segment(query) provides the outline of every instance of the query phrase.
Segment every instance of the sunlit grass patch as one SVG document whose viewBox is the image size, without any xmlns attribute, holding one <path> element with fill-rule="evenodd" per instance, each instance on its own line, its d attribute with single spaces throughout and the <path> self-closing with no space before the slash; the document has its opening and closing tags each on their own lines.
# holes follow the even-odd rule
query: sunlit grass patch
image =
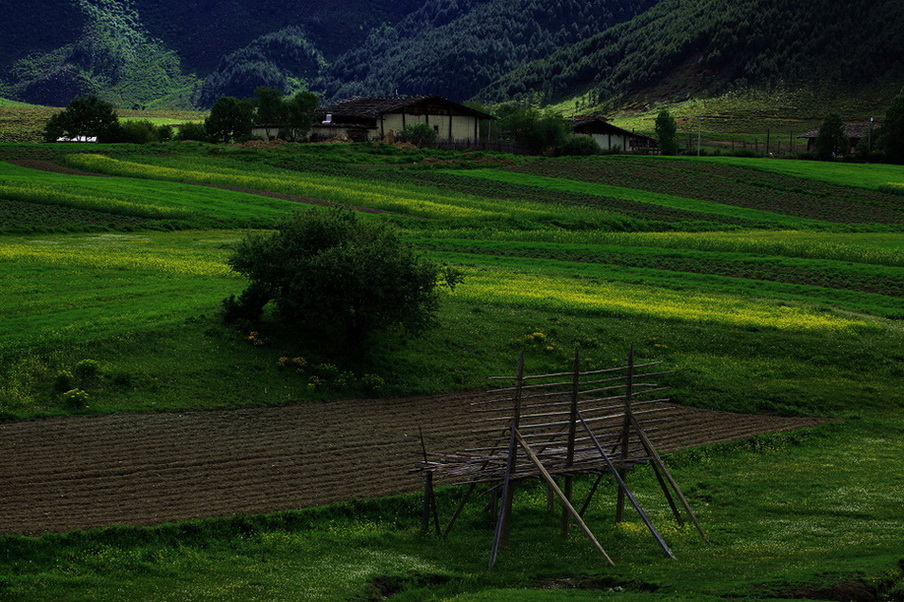
<svg viewBox="0 0 904 602">
<path fill-rule="evenodd" d="M 477 304 L 520 305 L 552 311 L 586 313 L 598 312 L 606 314 L 648 316 L 694 322 L 716 322 L 735 325 L 785 329 L 819 329 L 834 330 L 867 325 L 867 321 L 843 317 L 806 308 L 750 298 L 706 294 L 698 291 L 679 291 L 620 282 L 607 282 L 595 279 L 572 278 L 547 274 L 469 268 L 465 269 L 466 283 L 454 294 Z"/>
</svg>

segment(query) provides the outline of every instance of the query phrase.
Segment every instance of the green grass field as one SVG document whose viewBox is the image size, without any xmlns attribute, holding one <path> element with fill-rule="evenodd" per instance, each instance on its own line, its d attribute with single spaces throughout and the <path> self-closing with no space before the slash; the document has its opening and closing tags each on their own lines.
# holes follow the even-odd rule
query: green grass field
<svg viewBox="0 0 904 602">
<path fill-rule="evenodd" d="M 248 228 L 265 228 L 300 204 L 253 194 L 264 191 L 390 212 L 365 218 L 394 221 L 406 240 L 433 259 L 462 269 L 466 281 L 443 298 L 439 327 L 416 339 L 387 332 L 376 353 L 338 368 L 384 377 L 390 396 L 482 387 L 487 374 L 507 372 L 521 348 L 534 372 L 562 370 L 579 343 L 591 368 L 619 363 L 629 345 L 675 369 L 673 398 L 683 404 L 722 410 L 838 418 L 815 430 L 681 452 L 669 460 L 714 540 L 709 545 L 660 516 L 679 561 L 661 558 L 638 522 L 599 531 L 619 566 L 607 569 L 579 533 L 563 541 L 545 514 L 545 491 L 538 488 L 520 494 L 513 540 L 495 571 L 485 570 L 491 527 L 479 508 L 469 508 L 460 527 L 442 542 L 418 534 L 418 496 L 366 501 L 264 517 L 242 517 L 152 528 L 117 528 L 36 538 L 0 537 L 0 599 L 377 599 L 387 580 L 400 600 L 592 599 L 619 595 L 634 599 L 782 599 L 798 588 L 817 590 L 859 579 L 889 599 L 901 594 L 901 420 L 904 407 L 904 254 L 901 197 L 880 192 L 884 183 L 904 181 L 904 167 L 760 160 L 625 158 L 521 160 L 487 168 L 486 156 L 437 153 L 432 164 L 423 153 L 351 146 L 244 149 L 172 144 L 142 149 L 99 147 L 65 157 L 66 165 L 112 178 L 46 173 L 0 162 L 0 308 L 0 414 L 11 420 L 70 413 L 53 385 L 57 376 L 85 358 L 99 361 L 102 376 L 88 387 L 87 413 L 202 409 L 318 401 L 359 392 L 336 383 L 306 388 L 306 376 L 277 369 L 279 356 L 301 355 L 324 362 L 321 352 L 266 323 L 259 325 L 269 344 L 257 347 L 218 320 L 219 301 L 244 287 L 225 261 Z M 612 521 L 611 504 L 600 502 L 589 515 L 596 526 Z M 637 490 L 653 497 L 654 475 L 640 470 Z M 441 492 L 443 507 L 453 505 L 457 491 Z M 541 347 L 526 340 L 537 331 L 547 335 Z"/>
</svg>

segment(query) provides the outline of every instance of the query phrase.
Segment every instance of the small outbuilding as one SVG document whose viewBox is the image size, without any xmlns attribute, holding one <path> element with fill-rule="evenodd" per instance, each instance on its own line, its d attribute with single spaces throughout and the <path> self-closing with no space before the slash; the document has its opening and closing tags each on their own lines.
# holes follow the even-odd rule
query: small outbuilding
<svg viewBox="0 0 904 602">
<path fill-rule="evenodd" d="M 462 142 L 475 143 L 479 138 L 481 120 L 494 120 L 494 116 L 438 96 L 422 96 L 418 97 L 374 98 L 358 98 L 322 107 L 318 110 L 320 121 L 312 126 L 312 140 L 346 138 L 355 141 L 383 140 L 391 132 L 398 133 L 407 126 L 422 123 L 432 126 L 437 135 L 437 141 Z"/>
<path fill-rule="evenodd" d="M 625 152 L 642 150 L 651 151 L 658 149 L 658 143 L 656 139 L 631 132 L 613 125 L 603 118 L 599 117 L 574 118 L 572 125 L 572 133 L 579 135 L 586 135 L 592 137 L 600 148 L 604 150 L 620 150 Z"/>
<path fill-rule="evenodd" d="M 878 127 L 879 123 L 862 123 L 860 124 L 844 124 L 844 132 L 849 141 L 849 154 L 854 154 L 861 140 L 865 138 L 869 138 L 872 135 L 871 128 Z M 819 134 L 819 129 L 815 129 L 802 134 L 797 137 L 799 139 L 805 139 L 807 142 L 807 152 L 816 152 L 816 140 Z"/>
</svg>

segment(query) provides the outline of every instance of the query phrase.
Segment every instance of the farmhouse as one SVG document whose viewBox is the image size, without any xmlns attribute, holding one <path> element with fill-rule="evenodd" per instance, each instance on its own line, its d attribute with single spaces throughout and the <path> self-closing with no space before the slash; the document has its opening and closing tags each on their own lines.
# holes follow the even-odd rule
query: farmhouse
<svg viewBox="0 0 904 602">
<path fill-rule="evenodd" d="M 844 124 L 845 135 L 849 140 L 849 154 L 855 153 L 859 144 L 862 139 L 875 135 L 871 132 L 872 126 L 879 127 L 877 123 L 870 124 Z M 816 140 L 819 134 L 819 129 L 814 129 L 798 136 L 798 139 L 807 139 L 807 152 L 816 152 Z"/>
<path fill-rule="evenodd" d="M 436 132 L 438 141 L 475 142 L 479 139 L 479 124 L 481 120 L 491 120 L 496 118 L 488 114 L 454 102 L 439 96 L 420 96 L 422 97 L 359 98 L 319 108 L 320 122 L 313 125 L 312 140 L 332 139 L 343 135 L 355 141 L 368 141 L 384 139 L 390 132 L 398 133 L 407 126 L 422 123 L 432 126 Z"/>
<path fill-rule="evenodd" d="M 617 127 L 611 124 L 603 118 L 596 117 L 575 118 L 571 126 L 574 134 L 591 136 L 602 150 L 614 150 L 619 149 L 625 152 L 639 150 L 654 150 L 659 147 L 657 141 L 653 138 L 637 134 Z"/>
</svg>

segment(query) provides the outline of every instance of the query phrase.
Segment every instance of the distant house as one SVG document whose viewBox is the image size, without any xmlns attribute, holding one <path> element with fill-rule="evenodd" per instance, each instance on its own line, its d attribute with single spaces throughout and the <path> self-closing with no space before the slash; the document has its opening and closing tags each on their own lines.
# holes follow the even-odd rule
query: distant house
<svg viewBox="0 0 904 602">
<path fill-rule="evenodd" d="M 599 117 L 583 117 L 574 119 L 571 127 L 574 134 L 591 136 L 602 150 L 613 150 L 617 148 L 626 152 L 640 150 L 654 150 L 658 148 L 658 143 L 654 138 L 634 133 L 615 126 L 604 119 Z"/>
<path fill-rule="evenodd" d="M 256 139 L 265 140 L 274 140 L 279 135 L 280 131 L 287 127 L 283 124 L 260 124 L 258 125 L 254 125 L 251 130 L 251 137 Z"/>
<path fill-rule="evenodd" d="M 313 140 L 324 140 L 345 136 L 354 141 L 368 141 L 384 139 L 391 131 L 397 134 L 407 126 L 422 123 L 432 126 L 436 132 L 438 141 L 475 142 L 479 139 L 479 125 L 482 120 L 494 120 L 493 116 L 438 96 L 422 96 L 418 97 L 376 98 L 359 98 L 322 107 L 318 110 L 320 122 L 313 125 L 311 135 Z"/>
<path fill-rule="evenodd" d="M 845 135 L 848 137 L 850 143 L 849 154 L 855 153 L 861 140 L 870 136 L 871 124 L 844 124 Z M 816 152 L 816 139 L 819 134 L 819 129 L 815 129 L 800 135 L 796 138 L 807 140 L 807 152 Z M 879 123 L 872 123 L 873 128 L 878 127 Z"/>
</svg>

